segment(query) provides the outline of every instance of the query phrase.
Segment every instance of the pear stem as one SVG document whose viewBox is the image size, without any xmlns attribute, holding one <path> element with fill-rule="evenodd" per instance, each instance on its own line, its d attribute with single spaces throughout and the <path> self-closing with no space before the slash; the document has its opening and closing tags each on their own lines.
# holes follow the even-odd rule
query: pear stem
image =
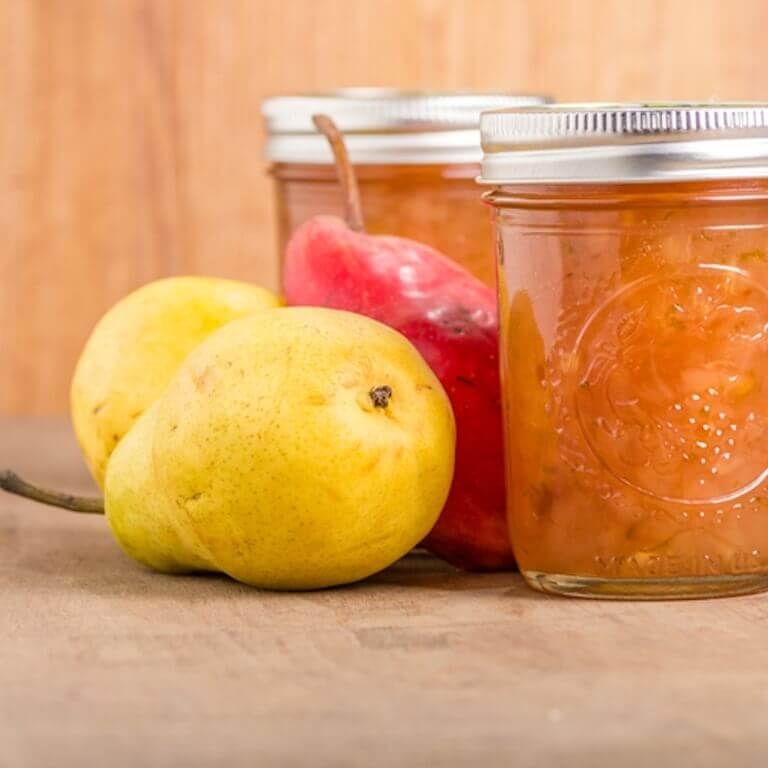
<svg viewBox="0 0 768 768">
<path fill-rule="evenodd" d="M 0 475 L 0 488 L 10 493 L 51 506 L 57 507 L 80 513 L 93 514 L 104 514 L 104 501 L 100 498 L 81 497 L 42 488 L 31 484 L 24 480 L 11 470 L 1 470 Z"/>
<path fill-rule="evenodd" d="M 337 175 L 341 187 L 344 200 L 346 221 L 350 229 L 359 232 L 364 232 L 365 230 L 361 199 L 356 175 L 349 158 L 343 135 L 333 120 L 329 116 L 322 114 L 317 114 L 312 117 L 314 125 L 327 140 L 333 153 Z"/>
</svg>

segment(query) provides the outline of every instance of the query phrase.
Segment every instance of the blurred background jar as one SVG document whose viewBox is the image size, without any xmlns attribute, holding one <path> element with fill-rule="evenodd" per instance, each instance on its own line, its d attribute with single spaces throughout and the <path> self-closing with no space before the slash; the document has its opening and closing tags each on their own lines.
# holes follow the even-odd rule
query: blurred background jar
<svg viewBox="0 0 768 768">
<path fill-rule="evenodd" d="M 367 230 L 374 234 L 391 234 L 410 238 L 429 244 L 467 268 L 487 284 L 495 283 L 495 269 L 491 235 L 487 211 L 481 202 L 475 180 L 480 170 L 479 115 L 485 110 L 546 102 L 546 97 L 484 93 L 413 92 L 379 88 L 360 88 L 317 94 L 279 96 L 265 100 L 262 107 L 268 134 L 265 152 L 276 184 L 279 252 L 281 257 L 291 233 L 310 217 L 319 214 L 343 215 L 343 204 L 329 147 L 312 125 L 312 114 L 327 113 L 344 133 L 350 156 L 358 176 Z"/>
<path fill-rule="evenodd" d="M 661 598 L 732 594 L 768 589 L 768 105 L 569 106 L 563 105 L 483 114 L 483 176 L 498 235 L 502 389 L 504 400 L 509 522 L 513 549 L 526 580 L 537 589 L 564 594 L 621 598 Z"/>
</svg>

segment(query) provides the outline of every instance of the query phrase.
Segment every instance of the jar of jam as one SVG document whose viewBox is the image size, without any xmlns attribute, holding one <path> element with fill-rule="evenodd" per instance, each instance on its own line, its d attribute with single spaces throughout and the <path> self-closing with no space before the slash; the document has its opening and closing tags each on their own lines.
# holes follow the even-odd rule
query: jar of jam
<svg viewBox="0 0 768 768">
<path fill-rule="evenodd" d="M 494 215 L 499 271 L 502 385 L 504 405 L 510 535 L 522 573 L 532 587 L 549 592 L 590 597 L 637 599 L 682 598 L 745 593 L 768 589 L 768 105 L 564 105 L 485 113 L 481 125 L 484 154 L 482 177 Z"/>
<path fill-rule="evenodd" d="M 373 234 L 399 235 L 427 243 L 460 263 L 488 284 L 494 284 L 495 272 L 491 235 L 486 212 L 478 197 L 475 179 L 479 173 L 481 153 L 478 127 L 480 111 L 546 101 L 542 97 L 479 93 L 427 93 L 375 88 L 360 88 L 313 95 L 280 96 L 266 100 L 262 106 L 267 128 L 266 154 L 276 184 L 280 255 L 292 232 L 307 219 L 318 214 L 343 215 L 343 204 L 330 149 L 312 124 L 312 114 L 327 113 L 344 133 L 350 157 L 358 176 L 367 230 Z"/>
</svg>

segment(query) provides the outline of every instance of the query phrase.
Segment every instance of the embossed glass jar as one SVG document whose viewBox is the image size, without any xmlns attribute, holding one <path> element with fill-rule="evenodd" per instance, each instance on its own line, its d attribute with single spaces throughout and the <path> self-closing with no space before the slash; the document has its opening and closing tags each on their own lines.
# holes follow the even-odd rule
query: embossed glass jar
<svg viewBox="0 0 768 768">
<path fill-rule="evenodd" d="M 578 596 L 635 599 L 683 598 L 744 593 L 768 589 L 768 105 L 565 105 L 487 113 L 480 121 L 484 151 L 482 182 L 490 187 L 484 198 L 493 206 L 497 243 L 510 531 L 520 569 L 531 586 L 544 591 Z"/>
<path fill-rule="evenodd" d="M 310 217 L 319 214 L 343 215 L 343 202 L 327 141 L 313 127 L 312 114 L 327 113 L 344 133 L 351 160 L 355 165 L 368 232 L 408 237 L 430 245 L 464 266 L 487 284 L 494 285 L 495 271 L 491 234 L 487 213 L 478 196 L 475 180 L 480 170 L 479 116 L 483 110 L 546 102 L 544 97 L 494 93 L 416 92 L 382 88 L 354 88 L 324 93 L 274 97 L 265 101 L 262 108 L 268 133 L 266 153 L 275 182 L 280 255 L 291 233 Z"/>
</svg>

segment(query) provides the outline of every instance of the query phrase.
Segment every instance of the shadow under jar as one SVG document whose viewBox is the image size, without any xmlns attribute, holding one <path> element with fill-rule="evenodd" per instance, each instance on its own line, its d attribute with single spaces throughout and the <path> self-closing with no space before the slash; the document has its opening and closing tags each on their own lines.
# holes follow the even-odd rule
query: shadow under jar
<svg viewBox="0 0 768 768">
<path fill-rule="evenodd" d="M 504 405 L 510 535 L 521 571 L 532 588 L 559 594 L 620 599 L 664 599 L 740 594 L 768 588 L 768 105 L 565 105 L 489 113 L 481 121 L 484 155 L 482 181 L 491 186 L 484 199 L 493 206 L 499 264 L 502 384 Z"/>
<path fill-rule="evenodd" d="M 426 243 L 461 264 L 489 286 L 496 283 L 491 231 L 486 211 L 477 193 L 476 178 L 480 171 L 479 117 L 482 110 L 545 102 L 543 97 L 485 93 L 414 92 L 380 88 L 356 88 L 325 93 L 275 97 L 265 101 L 262 108 L 268 132 L 266 152 L 276 184 L 280 258 L 293 231 L 308 219 L 319 214 L 343 216 L 343 201 L 330 151 L 324 138 L 315 131 L 311 115 L 323 112 L 333 118 L 343 133 L 358 178 L 367 230 L 373 234 L 397 235 Z"/>
</svg>

